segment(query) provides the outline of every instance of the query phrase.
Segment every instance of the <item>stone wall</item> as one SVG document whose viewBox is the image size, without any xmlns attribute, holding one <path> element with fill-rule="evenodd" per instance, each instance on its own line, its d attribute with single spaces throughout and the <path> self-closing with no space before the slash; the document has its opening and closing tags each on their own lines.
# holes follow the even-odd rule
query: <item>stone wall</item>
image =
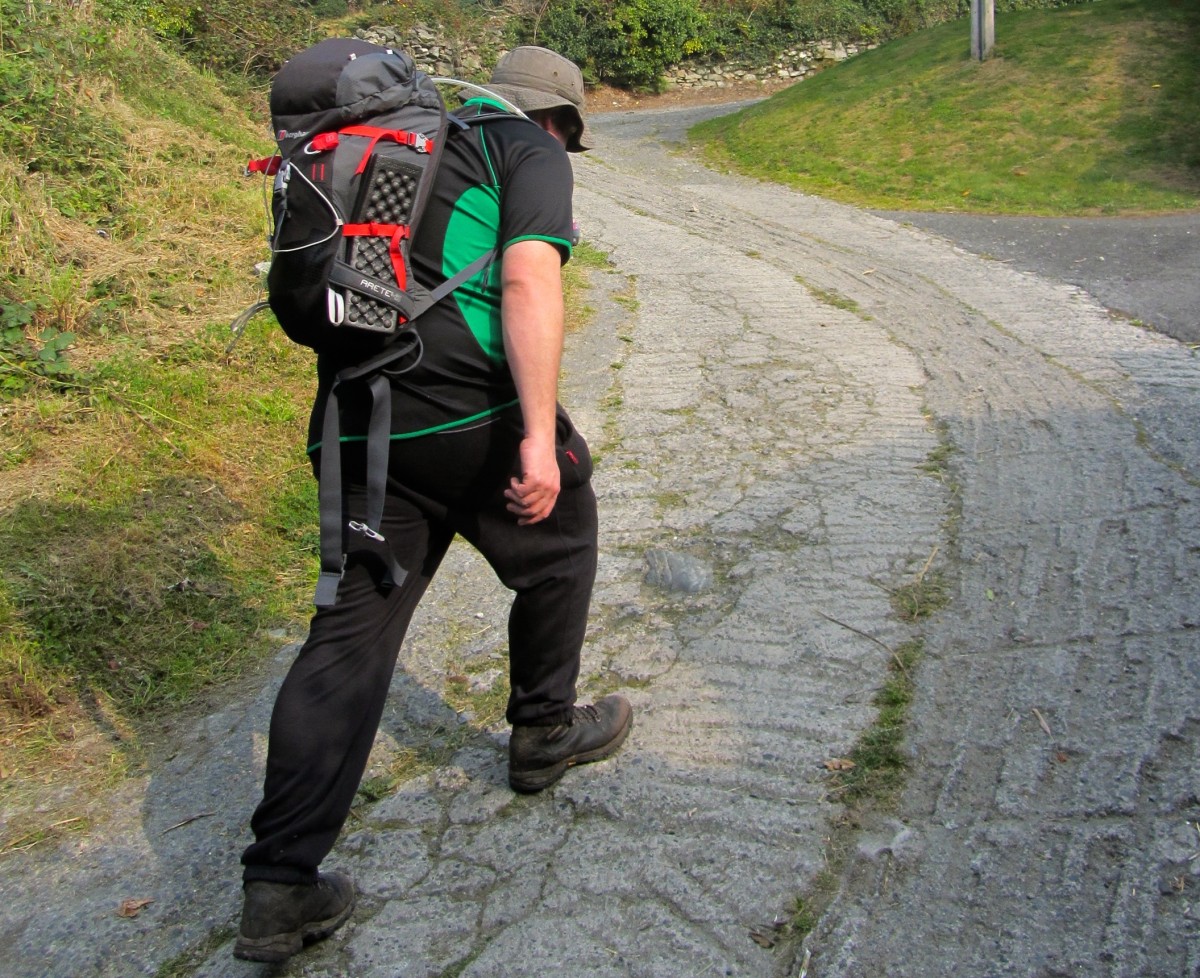
<svg viewBox="0 0 1200 978">
<path fill-rule="evenodd" d="M 667 71 L 663 77 L 668 88 L 717 88 L 757 81 L 778 80 L 798 81 L 813 73 L 877 45 L 860 45 L 831 41 L 819 41 L 793 47 L 767 62 L 756 63 L 735 61 L 714 63 L 685 63 Z M 435 76 L 459 78 L 466 81 L 483 81 L 504 50 L 502 30 L 498 24 L 481 39 L 472 41 L 447 40 L 439 27 L 419 24 L 407 31 L 382 25 L 358 30 L 355 35 L 374 44 L 403 49 L 411 54 L 420 69 Z"/>
<path fill-rule="evenodd" d="M 734 61 L 708 64 L 684 64 L 667 71 L 664 77 L 669 87 L 708 88 L 719 88 L 742 83 L 772 80 L 784 80 L 799 81 L 813 73 L 878 45 L 873 43 L 860 45 L 831 41 L 820 41 L 789 49 L 767 63 L 755 63 Z"/>
<path fill-rule="evenodd" d="M 500 28 L 493 29 L 481 40 L 448 40 L 438 27 L 419 24 L 407 31 L 392 27 L 377 26 L 356 31 L 355 36 L 372 43 L 404 50 L 412 56 L 418 68 L 433 76 L 448 77 L 477 82 L 485 79 L 504 49 Z"/>
</svg>

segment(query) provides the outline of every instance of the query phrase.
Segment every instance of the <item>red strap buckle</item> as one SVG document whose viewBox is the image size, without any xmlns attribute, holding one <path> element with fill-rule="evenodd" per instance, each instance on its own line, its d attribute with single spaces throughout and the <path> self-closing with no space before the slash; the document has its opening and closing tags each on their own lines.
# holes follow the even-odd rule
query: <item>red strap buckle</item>
<svg viewBox="0 0 1200 978">
<path fill-rule="evenodd" d="M 351 126 L 341 129 L 340 134 L 363 137 L 370 140 L 355 171 L 356 175 L 364 171 L 368 160 L 376 145 L 381 140 L 388 140 L 413 148 L 416 152 L 431 153 L 436 143 L 423 134 L 402 130 L 392 130 L 369 126 Z"/>
<path fill-rule="evenodd" d="M 317 135 L 311 140 L 306 148 L 306 152 L 325 152 L 333 149 L 340 143 L 339 132 L 325 132 Z"/>
</svg>

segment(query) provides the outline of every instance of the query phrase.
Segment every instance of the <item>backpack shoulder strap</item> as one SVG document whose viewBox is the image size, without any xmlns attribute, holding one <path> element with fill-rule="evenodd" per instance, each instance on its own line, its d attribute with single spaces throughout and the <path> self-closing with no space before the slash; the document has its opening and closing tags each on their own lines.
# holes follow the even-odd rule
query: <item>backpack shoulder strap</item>
<svg viewBox="0 0 1200 978">
<path fill-rule="evenodd" d="M 476 275 L 496 257 L 496 249 L 489 249 L 466 266 L 453 276 L 443 282 L 418 301 L 409 320 L 411 322 Z M 504 119 L 532 121 L 508 112 L 498 110 L 473 116 L 461 117 L 452 112 L 447 114 L 449 125 L 447 139 L 455 132 L 467 131 L 471 126 Z"/>
</svg>

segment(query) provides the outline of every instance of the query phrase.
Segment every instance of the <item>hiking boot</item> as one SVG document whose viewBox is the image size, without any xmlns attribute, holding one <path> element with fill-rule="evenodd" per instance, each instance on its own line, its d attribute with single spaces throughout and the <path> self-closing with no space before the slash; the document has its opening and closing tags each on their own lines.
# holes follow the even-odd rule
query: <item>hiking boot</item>
<svg viewBox="0 0 1200 978">
<path fill-rule="evenodd" d="M 600 760 L 613 754 L 626 739 L 632 723 L 632 710 L 628 700 L 614 693 L 591 705 L 574 707 L 571 721 L 554 726 L 514 726 L 509 745 L 509 784 L 515 791 L 527 793 L 541 791 L 558 781 L 570 766 Z"/>
<path fill-rule="evenodd" d="M 335 873 L 321 874 L 315 884 L 288 884 L 256 880 L 244 884 L 245 897 L 239 936 L 233 952 L 235 957 L 246 960 L 274 963 L 282 962 L 301 950 L 305 944 L 321 940 L 329 936 L 349 918 L 355 903 L 353 882 L 347 874 Z"/>
</svg>

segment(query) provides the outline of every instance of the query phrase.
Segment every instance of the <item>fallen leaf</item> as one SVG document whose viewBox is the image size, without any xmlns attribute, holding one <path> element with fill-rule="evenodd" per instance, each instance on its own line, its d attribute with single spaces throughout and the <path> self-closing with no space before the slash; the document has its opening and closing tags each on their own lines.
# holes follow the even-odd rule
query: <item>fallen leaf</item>
<svg viewBox="0 0 1200 978">
<path fill-rule="evenodd" d="M 140 899 L 127 899 L 122 901 L 118 910 L 118 915 L 127 918 L 134 918 L 147 906 L 153 902 L 153 899 L 144 898 Z"/>
<path fill-rule="evenodd" d="M 750 930 L 749 935 L 753 941 L 762 947 L 767 948 L 773 948 L 777 940 L 774 935 L 765 933 L 760 930 Z"/>
<path fill-rule="evenodd" d="M 844 758 L 832 758 L 824 761 L 824 766 L 831 771 L 846 771 L 855 768 L 856 764 L 851 760 Z"/>
</svg>

